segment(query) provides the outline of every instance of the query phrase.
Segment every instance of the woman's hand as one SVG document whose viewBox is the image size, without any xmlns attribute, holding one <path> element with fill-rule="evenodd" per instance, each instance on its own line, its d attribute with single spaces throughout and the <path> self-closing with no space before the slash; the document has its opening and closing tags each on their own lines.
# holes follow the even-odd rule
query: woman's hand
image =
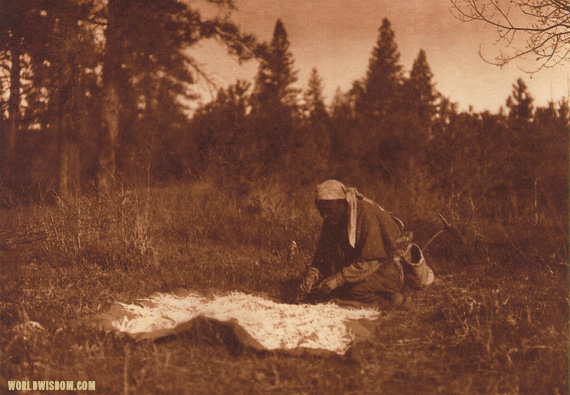
<svg viewBox="0 0 570 395">
<path fill-rule="evenodd" d="M 339 287 L 340 283 L 340 282 L 337 275 L 337 273 L 326 278 L 319 284 L 318 288 L 321 292 L 328 293 L 332 292 L 335 289 Z"/>
<path fill-rule="evenodd" d="M 312 270 L 310 270 L 305 276 L 300 286 L 301 290 L 306 293 L 310 293 L 312 289 L 314 284 L 318 281 L 318 273 Z"/>
</svg>

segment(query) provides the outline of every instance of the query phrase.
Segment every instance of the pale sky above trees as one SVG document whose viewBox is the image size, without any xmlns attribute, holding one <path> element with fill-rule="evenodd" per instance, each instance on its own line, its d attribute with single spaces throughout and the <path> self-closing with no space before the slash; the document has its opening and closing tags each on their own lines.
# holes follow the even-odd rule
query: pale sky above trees
<svg viewBox="0 0 570 395">
<path fill-rule="evenodd" d="M 517 60 L 502 68 L 486 63 L 479 55 L 480 50 L 486 59 L 494 59 L 504 47 L 492 45 L 497 39 L 494 29 L 481 23 L 462 23 L 451 14 L 452 5 L 449 0 L 411 0 L 406 2 L 358 0 L 291 0 L 286 2 L 279 0 L 236 0 L 237 10 L 230 17 L 248 32 L 252 32 L 261 40 L 270 41 L 276 19 L 281 18 L 288 33 L 292 51 L 299 73 L 298 87 L 305 88 L 312 68 L 316 67 L 323 81 L 326 102 L 330 103 L 337 87 L 348 91 L 353 81 L 365 75 L 370 54 L 378 36 L 378 30 L 384 17 L 388 18 L 392 24 L 404 71 L 409 72 L 420 49 L 424 49 L 438 90 L 466 110 L 471 104 L 475 111 L 489 110 L 493 112 L 504 106 L 513 84 L 518 78 L 523 78 L 538 105 L 546 105 L 550 100 L 558 101 L 563 97 L 568 97 L 570 73 L 568 65 L 543 70 L 532 75 L 519 69 L 533 69 L 535 59 Z M 240 66 L 226 56 L 224 51 L 211 44 L 202 44 L 199 57 L 212 73 L 215 81 L 224 87 L 239 78 L 252 80 L 257 70 L 257 64 L 253 61 Z M 209 100 L 206 94 L 204 100 Z"/>
</svg>

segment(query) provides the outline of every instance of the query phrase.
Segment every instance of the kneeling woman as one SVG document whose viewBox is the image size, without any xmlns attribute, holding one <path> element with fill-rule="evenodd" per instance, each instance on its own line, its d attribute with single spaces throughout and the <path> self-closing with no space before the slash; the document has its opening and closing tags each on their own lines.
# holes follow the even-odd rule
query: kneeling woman
<svg viewBox="0 0 570 395">
<path fill-rule="evenodd" d="M 348 188 L 337 180 L 328 180 L 316 187 L 316 206 L 324 220 L 312 263 L 308 268 L 301 283 L 301 291 L 308 293 L 315 289 L 325 294 L 336 293 L 343 293 L 358 302 L 375 305 L 380 308 L 385 308 L 403 303 L 404 274 L 401 264 L 393 258 L 402 241 L 402 224 L 376 203 L 360 194 L 355 188 Z"/>
</svg>

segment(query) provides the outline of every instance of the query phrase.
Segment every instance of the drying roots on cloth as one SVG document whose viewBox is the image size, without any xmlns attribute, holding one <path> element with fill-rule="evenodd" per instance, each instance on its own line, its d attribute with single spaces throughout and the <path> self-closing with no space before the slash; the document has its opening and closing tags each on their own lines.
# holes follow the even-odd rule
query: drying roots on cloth
<svg viewBox="0 0 570 395">
<path fill-rule="evenodd" d="M 242 328 L 266 350 L 289 350 L 301 348 L 327 350 L 343 355 L 351 345 L 355 337 L 350 322 L 379 319 L 380 313 L 372 309 L 356 309 L 344 308 L 334 304 L 304 305 L 294 305 L 278 303 L 268 299 L 239 292 L 234 292 L 221 296 L 207 298 L 195 293 L 190 292 L 183 297 L 172 294 L 159 293 L 141 301 L 137 304 L 120 304 L 121 314 L 114 314 L 115 319 L 111 321 L 109 327 L 137 338 L 157 338 L 152 333 L 169 334 L 168 330 L 178 327 L 198 318 L 206 318 L 224 322 L 236 323 Z"/>
</svg>

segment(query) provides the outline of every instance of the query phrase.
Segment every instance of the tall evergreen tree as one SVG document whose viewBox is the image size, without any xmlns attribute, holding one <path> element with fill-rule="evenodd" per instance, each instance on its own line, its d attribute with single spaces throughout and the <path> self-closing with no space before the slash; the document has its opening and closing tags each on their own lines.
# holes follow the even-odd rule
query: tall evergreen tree
<svg viewBox="0 0 570 395">
<path fill-rule="evenodd" d="M 358 151 L 361 160 L 371 172 L 376 172 L 390 178 L 398 171 L 405 142 L 403 137 L 404 127 L 401 105 L 402 77 L 402 67 L 399 63 L 400 56 L 395 39 L 395 35 L 389 20 L 385 18 L 380 26 L 377 42 L 372 51 L 366 76 L 363 80 L 354 82 L 352 92 L 355 98 L 355 110 L 357 118 L 359 134 L 355 138 L 361 143 Z"/>
<path fill-rule="evenodd" d="M 263 111 L 265 106 L 270 108 L 282 105 L 292 108 L 297 105 L 297 96 L 300 91 L 292 86 L 298 80 L 297 76 L 298 72 L 294 67 L 294 58 L 290 48 L 290 44 L 286 30 L 281 20 L 277 19 L 274 29 L 273 37 L 262 58 L 256 78 L 256 84 L 254 93 L 257 104 Z"/>
<path fill-rule="evenodd" d="M 433 75 L 428 64 L 426 54 L 424 50 L 420 50 L 417 57 L 414 61 L 409 77 L 404 83 L 402 102 L 405 126 L 404 127 L 404 137 L 407 142 L 406 146 L 410 160 L 423 155 L 423 148 L 427 143 L 431 133 L 431 128 L 436 112 L 436 99 L 437 97 L 432 80 Z"/>
<path fill-rule="evenodd" d="M 303 140 L 310 139 L 314 144 L 320 156 L 327 157 L 330 153 L 330 118 L 325 106 L 323 94 L 323 84 L 316 68 L 313 68 L 310 75 L 307 88 L 303 94 L 304 100 L 304 111 L 306 130 Z"/>
<path fill-rule="evenodd" d="M 516 123 L 523 123 L 531 121 L 533 114 L 533 108 L 532 104 L 534 100 L 528 92 L 528 87 L 520 77 L 513 86 L 513 90 L 511 95 L 507 100 L 506 104 L 509 111 L 509 121 L 514 127 Z"/>
<path fill-rule="evenodd" d="M 404 100 L 407 106 L 407 111 L 417 117 L 421 125 L 427 126 L 431 124 L 436 113 L 436 103 L 437 95 L 434 88 L 433 75 L 428 63 L 425 51 L 423 49 L 419 51 L 417 58 L 414 61 L 409 77 L 405 83 L 405 88 L 404 92 L 406 96 Z"/>
<path fill-rule="evenodd" d="M 363 83 L 364 92 L 362 97 L 358 97 L 356 111 L 375 118 L 381 118 L 387 116 L 396 106 L 400 91 L 400 87 L 402 79 L 402 67 L 399 63 L 400 55 L 395 39 L 395 35 L 390 22 L 387 18 L 384 18 L 380 27 L 377 42 L 371 54 L 368 67 L 367 73 Z"/>
<path fill-rule="evenodd" d="M 310 119 L 321 119 L 327 116 L 326 108 L 324 103 L 323 90 L 323 84 L 316 67 L 313 67 L 308 81 L 308 85 L 303 95 L 305 115 Z"/>
<path fill-rule="evenodd" d="M 294 154 L 296 162 L 305 164 L 298 170 L 310 168 L 311 171 L 298 172 L 300 180 L 309 183 L 315 181 L 315 175 L 327 167 L 330 154 L 330 141 L 331 127 L 330 118 L 325 106 L 323 92 L 323 83 L 318 73 L 317 69 L 313 67 L 308 81 L 307 88 L 303 93 L 303 116 L 301 127 L 297 127 L 294 145 L 295 152 Z"/>
<path fill-rule="evenodd" d="M 507 123 L 508 127 L 510 144 L 506 147 L 505 175 L 512 209 L 510 216 L 511 220 L 518 221 L 521 217 L 521 200 L 528 203 L 532 198 L 532 186 L 537 176 L 536 172 L 537 160 L 534 150 L 540 138 L 534 131 L 532 127 L 532 121 L 534 109 L 532 104 L 534 100 L 530 94 L 526 85 L 520 77 L 513 86 L 513 91 L 506 101 L 506 105 L 509 110 Z"/>
<path fill-rule="evenodd" d="M 285 27 L 279 18 L 276 22 L 271 42 L 266 48 L 262 56 L 255 82 L 252 112 L 255 118 L 256 129 L 260 140 L 266 146 L 262 148 L 263 154 L 263 161 L 267 163 L 279 163 L 285 153 L 290 151 L 293 140 L 294 123 L 298 108 L 297 98 L 299 90 L 292 85 L 297 81 L 297 72 L 294 68 L 294 61 Z"/>
</svg>

